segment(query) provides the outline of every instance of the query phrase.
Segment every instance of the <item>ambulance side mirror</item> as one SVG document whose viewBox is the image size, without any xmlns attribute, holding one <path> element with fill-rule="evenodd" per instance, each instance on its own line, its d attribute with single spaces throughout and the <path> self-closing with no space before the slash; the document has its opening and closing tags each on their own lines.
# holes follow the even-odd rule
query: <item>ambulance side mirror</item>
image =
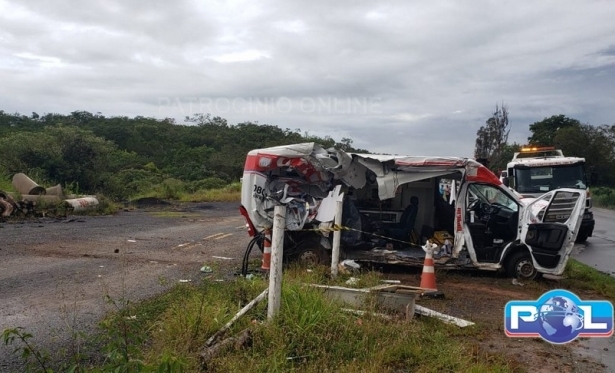
<svg viewBox="0 0 615 373">
<path fill-rule="evenodd" d="M 508 187 L 509 187 L 509 179 L 508 177 L 504 177 L 502 181 L 505 186 Z"/>
</svg>

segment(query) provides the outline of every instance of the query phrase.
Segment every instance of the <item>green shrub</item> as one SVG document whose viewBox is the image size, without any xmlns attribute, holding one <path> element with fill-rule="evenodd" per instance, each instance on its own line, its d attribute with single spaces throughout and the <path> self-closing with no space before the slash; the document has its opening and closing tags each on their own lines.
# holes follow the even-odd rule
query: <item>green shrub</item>
<svg viewBox="0 0 615 373">
<path fill-rule="evenodd" d="M 188 192 L 192 193 L 196 192 L 200 190 L 207 190 L 221 188 L 227 185 L 227 181 L 224 180 L 218 177 L 211 177 L 195 181 L 188 184 L 187 187 Z"/>
<path fill-rule="evenodd" d="M 596 206 L 611 208 L 615 207 L 615 189 L 607 187 L 599 187 L 591 189 L 592 197 L 593 201 Z"/>
</svg>

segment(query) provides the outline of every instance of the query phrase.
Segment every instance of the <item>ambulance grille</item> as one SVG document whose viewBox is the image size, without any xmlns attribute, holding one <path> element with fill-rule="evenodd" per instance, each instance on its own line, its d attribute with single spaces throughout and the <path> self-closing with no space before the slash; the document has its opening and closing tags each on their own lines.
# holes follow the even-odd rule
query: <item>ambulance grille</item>
<svg viewBox="0 0 615 373">
<path fill-rule="evenodd" d="M 570 217 L 577 201 L 581 194 L 577 192 L 557 192 L 554 197 L 553 202 L 549 206 L 546 212 L 544 217 L 543 222 L 556 222 L 565 223 Z"/>
</svg>

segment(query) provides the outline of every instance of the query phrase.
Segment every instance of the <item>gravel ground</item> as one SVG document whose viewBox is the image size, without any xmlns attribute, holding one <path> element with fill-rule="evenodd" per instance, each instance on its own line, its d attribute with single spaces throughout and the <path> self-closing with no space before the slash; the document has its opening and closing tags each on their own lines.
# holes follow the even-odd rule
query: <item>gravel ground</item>
<svg viewBox="0 0 615 373">
<path fill-rule="evenodd" d="M 227 276 L 239 261 L 249 240 L 236 203 L 203 203 L 149 208 L 121 212 L 113 216 L 74 216 L 61 220 L 46 218 L 17 222 L 0 223 L 0 331 L 7 328 L 22 327 L 34 336 L 32 340 L 42 351 L 48 351 L 57 358 L 71 353 L 74 332 L 94 333 L 96 323 L 111 307 L 105 300 L 106 294 L 115 300 L 126 299 L 133 301 L 146 298 L 163 291 L 180 280 L 197 280 L 201 275 L 199 270 L 205 261 Z M 23 361 L 11 354 L 11 349 L 2 345 L 0 349 L 0 372 L 21 371 Z M 232 258 L 236 260 L 216 259 L 211 256 Z"/>
</svg>

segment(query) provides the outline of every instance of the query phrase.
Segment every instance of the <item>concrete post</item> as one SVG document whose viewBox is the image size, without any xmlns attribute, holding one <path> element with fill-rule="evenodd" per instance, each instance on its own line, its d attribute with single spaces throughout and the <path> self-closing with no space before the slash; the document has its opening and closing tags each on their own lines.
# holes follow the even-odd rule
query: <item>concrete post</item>
<svg viewBox="0 0 615 373">
<path fill-rule="evenodd" d="M 284 232 L 286 224 L 286 206 L 275 206 L 274 213 L 271 254 L 271 260 L 269 280 L 268 309 L 267 316 L 269 320 L 273 319 L 279 311 L 280 306 L 282 281 L 282 264 L 284 236 Z"/>
<path fill-rule="evenodd" d="M 333 236 L 332 252 L 331 271 L 331 275 L 335 278 L 338 274 L 338 269 L 340 248 L 341 232 L 340 230 L 335 230 Z M 335 217 L 334 223 L 337 227 L 341 226 L 342 221 L 343 201 L 341 200 L 336 202 Z"/>
</svg>

